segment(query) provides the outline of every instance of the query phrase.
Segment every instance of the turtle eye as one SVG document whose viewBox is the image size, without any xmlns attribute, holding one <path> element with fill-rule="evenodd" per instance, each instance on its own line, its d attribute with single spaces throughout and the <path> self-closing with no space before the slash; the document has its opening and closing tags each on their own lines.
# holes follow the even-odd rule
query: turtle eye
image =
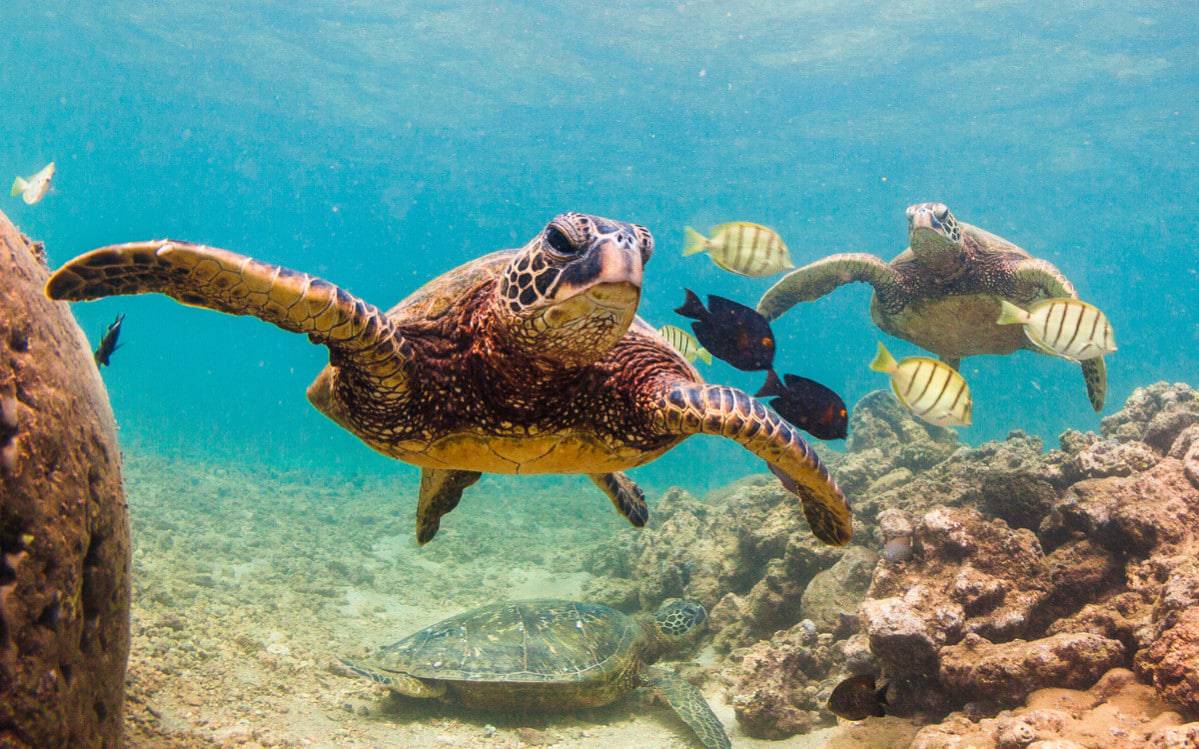
<svg viewBox="0 0 1199 749">
<path fill-rule="evenodd" d="M 578 249 L 574 246 L 563 232 L 554 226 L 549 226 L 545 231 L 544 238 L 545 242 L 553 251 L 561 255 L 572 255 L 577 253 Z"/>
<path fill-rule="evenodd" d="M 935 218 L 939 220 L 945 219 L 949 212 L 947 206 L 943 204 L 939 204 L 934 206 L 933 213 Z"/>
</svg>

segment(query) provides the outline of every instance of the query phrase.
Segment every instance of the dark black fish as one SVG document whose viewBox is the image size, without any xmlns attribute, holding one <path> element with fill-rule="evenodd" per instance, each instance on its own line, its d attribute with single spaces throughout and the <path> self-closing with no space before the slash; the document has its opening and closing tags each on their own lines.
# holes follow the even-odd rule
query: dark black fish
<svg viewBox="0 0 1199 749">
<path fill-rule="evenodd" d="M 765 383 L 755 397 L 775 396 L 769 405 L 787 421 L 821 440 L 843 439 L 847 436 L 848 412 L 843 400 L 832 390 L 813 380 L 790 374 L 784 374 L 784 380 L 780 381 L 776 373 L 770 369 Z"/>
<path fill-rule="evenodd" d="M 834 689 L 828 701 L 828 709 L 838 716 L 852 721 L 862 720 L 868 717 L 881 717 L 885 715 L 887 684 L 876 688 L 876 677 L 872 675 L 856 675 L 843 680 Z"/>
<path fill-rule="evenodd" d="M 110 357 L 120 346 L 118 342 L 121 330 L 122 323 L 125 318 L 125 314 L 120 314 L 107 328 L 99 344 L 94 353 L 94 360 L 98 366 L 108 366 Z"/>
<path fill-rule="evenodd" d="M 696 320 L 691 327 L 700 343 L 712 354 L 739 370 L 746 371 L 766 370 L 772 368 L 775 352 L 775 339 L 768 321 L 753 309 L 728 299 L 713 295 L 708 296 L 709 308 L 705 308 L 696 294 L 689 289 L 685 289 L 686 299 L 684 305 L 674 311 L 678 314 Z"/>
</svg>

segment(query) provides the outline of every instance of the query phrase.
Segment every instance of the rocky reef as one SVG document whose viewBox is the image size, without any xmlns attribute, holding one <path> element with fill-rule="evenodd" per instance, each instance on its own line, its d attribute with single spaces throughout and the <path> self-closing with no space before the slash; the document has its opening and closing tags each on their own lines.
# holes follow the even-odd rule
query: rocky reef
<svg viewBox="0 0 1199 749">
<path fill-rule="evenodd" d="M 41 246 L 28 240 L 0 213 L 0 747 L 116 747 L 121 743 L 124 678 L 129 645 L 130 541 L 113 415 L 86 340 L 65 304 L 49 302 L 41 291 L 48 275 Z"/>
<path fill-rule="evenodd" d="M 1160 383 L 1134 391 L 1122 410 L 1102 420 L 1100 434 L 1067 431 L 1052 451 L 1021 431 L 974 448 L 959 445 L 952 432 L 915 422 L 884 392 L 871 393 L 855 407 L 847 453 L 825 455 L 854 506 L 858 526 L 853 545 L 838 550 L 815 543 L 787 497 L 768 477 L 746 479 L 702 501 L 676 489 L 657 508 L 655 527 L 595 553 L 592 566 L 607 575 L 590 585 L 588 595 L 627 608 L 652 608 L 667 596 L 693 596 L 709 606 L 719 660 L 711 672 L 723 684 L 744 733 L 776 739 L 835 722 L 825 705 L 832 687 L 850 673 L 879 673 L 888 683 L 889 712 L 933 724 L 920 733 L 917 746 L 1003 746 L 1097 746 L 1077 727 L 1124 710 L 1136 746 L 1166 745 L 1199 729 L 1183 723 L 1199 716 L 1199 393 L 1184 384 Z M 1051 700 L 1065 701 L 1047 714 Z"/>
</svg>

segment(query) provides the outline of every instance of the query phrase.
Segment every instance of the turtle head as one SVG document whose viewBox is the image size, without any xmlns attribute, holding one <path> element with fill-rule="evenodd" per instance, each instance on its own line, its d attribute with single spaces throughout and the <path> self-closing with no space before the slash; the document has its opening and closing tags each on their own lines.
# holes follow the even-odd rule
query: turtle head
<svg viewBox="0 0 1199 749">
<path fill-rule="evenodd" d="M 654 633 L 662 650 L 673 650 L 685 645 L 694 644 L 705 629 L 704 625 L 707 619 L 707 613 L 704 607 L 697 602 L 686 600 L 676 600 L 663 604 L 653 616 Z"/>
<path fill-rule="evenodd" d="M 579 213 L 561 213 L 512 258 L 496 288 L 496 308 L 517 345 L 541 358 L 566 366 L 578 366 L 598 360 L 627 332 L 634 318 L 640 297 L 643 265 L 650 259 L 654 245 L 651 234 L 644 227 Z"/>
<path fill-rule="evenodd" d="M 945 204 L 932 202 L 912 205 L 906 209 L 909 231 L 909 244 L 918 262 L 929 270 L 939 275 L 951 275 L 960 269 L 965 259 L 961 226 Z"/>
</svg>

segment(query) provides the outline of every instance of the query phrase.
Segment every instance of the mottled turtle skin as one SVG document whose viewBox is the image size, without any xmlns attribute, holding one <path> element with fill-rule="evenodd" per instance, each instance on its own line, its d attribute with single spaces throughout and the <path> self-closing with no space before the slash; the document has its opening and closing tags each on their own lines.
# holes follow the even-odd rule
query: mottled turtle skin
<svg viewBox="0 0 1199 749">
<path fill-rule="evenodd" d="M 1030 342 L 1020 325 L 997 325 L 1002 300 L 1024 307 L 1037 300 L 1052 297 L 1079 297 L 1072 284 L 1050 262 L 1030 256 L 1026 251 L 1007 240 L 975 226 L 958 221 L 943 203 L 920 203 L 907 208 L 910 246 L 888 263 L 872 255 L 860 253 L 834 254 L 785 275 L 761 297 L 757 310 L 773 321 L 797 303 L 818 299 L 848 282 L 866 282 L 874 287 L 871 309 L 872 319 L 883 331 L 932 351 L 957 369 L 964 357 L 985 354 L 1007 354 L 1024 349 L 1045 353 Z M 1103 408 L 1106 392 L 1106 367 L 1101 357 L 1081 363 L 1090 403 L 1097 412 Z"/>
<path fill-rule="evenodd" d="M 561 711 L 606 705 L 641 686 L 657 691 L 709 749 L 728 749 L 730 743 L 725 731 L 697 689 L 670 672 L 648 666 L 664 653 L 696 638 L 707 615 L 700 604 L 684 601 L 668 603 L 655 616 L 632 617 L 598 604 L 548 599 L 490 604 L 446 619 L 376 652 L 367 662 L 342 661 L 349 669 L 408 697 L 439 699 L 473 708 L 512 711 Z"/>
<path fill-rule="evenodd" d="M 166 239 L 102 247 L 66 263 L 47 283 L 47 295 L 57 299 L 84 300 L 120 294 L 161 292 L 182 302 L 234 314 L 252 315 L 329 347 L 331 361 L 307 390 L 315 407 L 377 451 L 423 468 L 417 515 L 417 541 L 424 544 L 436 535 L 441 519 L 483 473 L 586 473 L 631 523 L 642 527 L 649 517 L 644 495 L 622 471 L 655 459 L 693 433 L 730 437 L 786 475 L 814 533 L 829 544 L 847 544 L 852 530 L 849 506 L 817 456 L 793 427 L 767 407 L 739 389 L 705 384 L 694 367 L 637 315 L 644 265 L 651 257 L 654 239 L 644 227 L 584 214 L 559 215 L 523 247 L 483 256 L 438 277 L 386 312 L 324 280 L 220 249 Z"/>
</svg>

